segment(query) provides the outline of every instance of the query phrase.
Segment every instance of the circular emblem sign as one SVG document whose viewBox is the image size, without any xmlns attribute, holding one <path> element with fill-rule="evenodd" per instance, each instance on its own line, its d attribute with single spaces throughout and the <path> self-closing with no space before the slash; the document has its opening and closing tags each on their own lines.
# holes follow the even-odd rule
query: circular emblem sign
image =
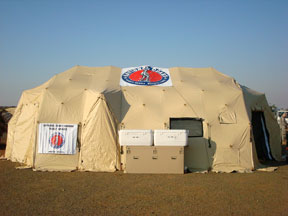
<svg viewBox="0 0 288 216">
<path fill-rule="evenodd" d="M 54 148 L 57 149 L 61 148 L 64 144 L 65 143 L 65 139 L 64 135 L 59 132 L 56 132 L 52 134 L 49 140 L 50 145 Z"/>
<path fill-rule="evenodd" d="M 169 79 L 169 75 L 165 72 L 157 68 L 153 68 L 149 66 L 145 66 L 143 67 L 139 67 L 129 70 L 122 75 L 122 79 L 127 82 L 131 84 L 143 86 L 147 86 L 158 85 L 162 84 L 168 81 Z"/>
</svg>

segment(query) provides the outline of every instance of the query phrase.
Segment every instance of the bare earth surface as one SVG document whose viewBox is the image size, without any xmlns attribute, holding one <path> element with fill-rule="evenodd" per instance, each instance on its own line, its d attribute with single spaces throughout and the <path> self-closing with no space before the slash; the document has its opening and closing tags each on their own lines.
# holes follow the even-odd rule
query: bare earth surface
<svg viewBox="0 0 288 216">
<path fill-rule="evenodd" d="M 256 172 L 249 174 L 240 174 L 236 173 L 226 174 L 217 174 L 213 173 L 203 174 L 167 175 L 157 175 L 125 174 L 121 172 L 109 173 L 75 172 L 68 173 L 54 172 L 35 172 L 30 169 L 20 170 L 14 168 L 19 165 L 10 161 L 0 160 L 0 215 L 127 215 L 270 215 L 288 215 L 288 165 L 282 165 L 276 172 Z"/>
</svg>

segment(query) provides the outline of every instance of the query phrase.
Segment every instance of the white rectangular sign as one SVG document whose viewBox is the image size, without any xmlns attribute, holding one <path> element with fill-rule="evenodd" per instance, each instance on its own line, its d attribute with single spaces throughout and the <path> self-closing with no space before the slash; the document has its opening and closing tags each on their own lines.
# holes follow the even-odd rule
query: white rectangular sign
<svg viewBox="0 0 288 216">
<path fill-rule="evenodd" d="M 38 144 L 38 153 L 55 154 L 75 154 L 76 152 L 77 136 L 77 124 L 64 124 L 44 123 L 40 123 L 39 125 Z"/>
<path fill-rule="evenodd" d="M 120 79 L 120 86 L 172 86 L 172 82 L 170 74 L 168 68 L 162 68 L 147 66 L 141 66 L 137 67 L 123 68 L 122 71 Z"/>
</svg>

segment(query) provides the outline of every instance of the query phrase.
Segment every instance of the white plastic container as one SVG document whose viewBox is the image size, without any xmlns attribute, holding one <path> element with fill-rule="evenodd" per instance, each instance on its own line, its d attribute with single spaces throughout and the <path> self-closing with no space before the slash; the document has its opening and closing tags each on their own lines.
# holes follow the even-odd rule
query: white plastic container
<svg viewBox="0 0 288 216">
<path fill-rule="evenodd" d="M 120 130 L 119 133 L 119 138 L 120 146 L 152 146 L 153 144 L 153 131 L 151 130 Z"/>
<path fill-rule="evenodd" d="M 155 130 L 154 133 L 154 145 L 157 146 L 187 146 L 188 144 L 188 137 L 189 131 L 187 130 Z"/>
</svg>

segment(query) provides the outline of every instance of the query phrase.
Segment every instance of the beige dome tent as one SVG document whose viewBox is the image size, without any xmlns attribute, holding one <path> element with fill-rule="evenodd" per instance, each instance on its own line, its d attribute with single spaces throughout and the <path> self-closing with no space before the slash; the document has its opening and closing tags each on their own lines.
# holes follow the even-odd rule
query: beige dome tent
<svg viewBox="0 0 288 216">
<path fill-rule="evenodd" d="M 15 113 L 9 123 L 6 158 L 15 161 L 20 162 L 39 170 L 54 170 L 67 171 L 72 170 L 105 171 L 109 172 L 125 168 L 125 162 L 121 154 L 120 147 L 118 141 L 118 129 L 152 129 L 189 128 L 189 144 L 185 151 L 185 166 L 192 170 L 208 170 L 226 172 L 238 171 L 242 172 L 254 170 L 260 167 L 259 160 L 281 160 L 281 151 L 279 127 L 271 112 L 264 95 L 239 85 L 234 79 L 219 72 L 212 68 L 183 68 L 177 67 L 168 69 L 171 82 L 169 86 L 162 85 L 144 86 L 120 85 L 120 81 L 123 77 L 121 68 L 113 67 L 96 67 L 76 66 L 53 77 L 41 86 L 23 92 Z M 38 153 L 38 147 L 37 140 L 39 123 L 53 123 L 78 124 L 78 130 L 77 153 L 72 155 L 46 154 Z M 142 81 L 145 74 L 142 69 Z"/>
</svg>

